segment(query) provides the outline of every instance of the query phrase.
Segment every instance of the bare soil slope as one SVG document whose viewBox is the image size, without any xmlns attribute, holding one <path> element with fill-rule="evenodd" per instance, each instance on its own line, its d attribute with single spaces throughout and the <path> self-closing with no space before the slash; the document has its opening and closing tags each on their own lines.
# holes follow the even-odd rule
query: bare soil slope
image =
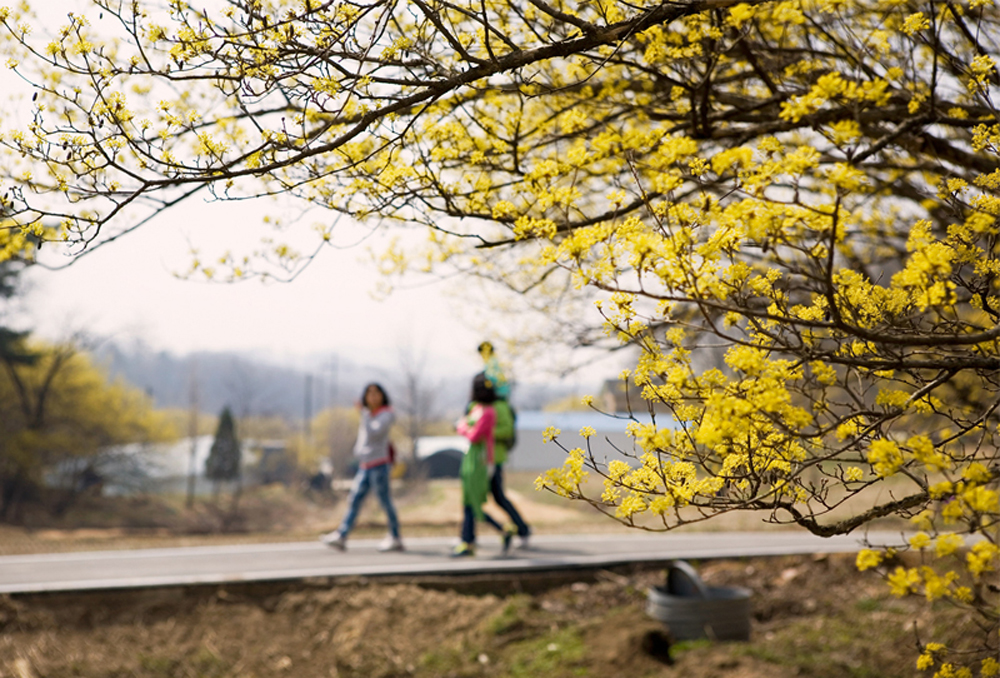
<svg viewBox="0 0 1000 678">
<path fill-rule="evenodd" d="M 662 572 L 600 572 L 559 581 L 462 579 L 417 582 L 359 581 L 285 589 L 239 587 L 26 597 L 0 599 L 0 678 L 125 677 L 146 678 L 299 677 L 371 677 L 630 676 L 769 678 L 787 676 L 914 676 L 914 637 L 929 630 L 931 620 L 917 603 L 889 598 L 881 578 L 856 571 L 851 557 L 825 556 L 705 562 L 698 565 L 704 579 L 714 585 L 742 585 L 754 590 L 753 639 L 748 643 L 713 644 L 703 641 L 674 644 L 667 664 L 664 627 L 646 617 L 643 608 L 646 588 L 661 581 Z M 952 618 L 951 628 L 960 628 L 967 620 Z"/>
</svg>

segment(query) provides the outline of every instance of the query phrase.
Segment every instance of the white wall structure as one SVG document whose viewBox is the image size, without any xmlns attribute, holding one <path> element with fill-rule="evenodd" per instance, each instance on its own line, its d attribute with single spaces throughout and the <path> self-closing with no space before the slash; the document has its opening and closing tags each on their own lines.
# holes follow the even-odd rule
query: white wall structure
<svg viewBox="0 0 1000 678">
<path fill-rule="evenodd" d="M 634 420 L 646 425 L 652 421 L 648 414 L 627 415 L 623 414 L 612 416 L 596 412 L 576 411 L 566 412 L 518 411 L 516 420 L 517 440 L 505 467 L 512 471 L 525 471 L 536 472 L 562 466 L 567 454 L 554 442 L 544 443 L 544 433 L 548 428 L 553 427 L 562 431 L 557 440 L 568 449 L 579 447 L 586 450 L 586 441 L 579 433 L 581 428 L 590 427 L 597 433 L 589 440 L 596 460 L 604 462 L 623 457 L 618 450 L 633 452 L 633 441 L 626 433 L 627 425 Z M 435 454 L 452 450 L 465 451 L 468 446 L 467 439 L 457 436 L 429 436 L 418 439 L 416 450 L 418 459 L 427 459 Z M 657 415 L 656 422 L 659 427 L 673 426 L 673 420 L 667 415 Z"/>
<path fill-rule="evenodd" d="M 205 476 L 205 465 L 214 440 L 214 435 L 204 435 L 193 438 L 183 438 L 170 443 L 124 445 L 112 449 L 108 465 L 98 470 L 107 478 L 104 484 L 104 493 L 122 495 L 145 491 L 161 494 L 184 494 L 187 490 L 189 475 L 195 474 L 195 494 L 204 495 L 212 492 L 212 483 Z M 256 483 L 259 479 L 253 476 L 251 471 L 260 460 L 262 450 L 267 448 L 269 442 L 241 441 L 241 462 L 242 482 L 246 485 Z M 141 473 L 142 481 L 139 485 L 119 483 L 115 480 L 127 471 L 134 475 L 137 469 Z"/>
<path fill-rule="evenodd" d="M 416 443 L 416 457 L 419 459 L 425 459 L 438 452 L 449 450 L 458 450 L 463 452 L 467 449 L 468 443 L 467 439 L 459 435 L 452 436 L 424 436 L 418 439 Z"/>
<path fill-rule="evenodd" d="M 506 468 L 513 471 L 542 471 L 563 466 L 567 454 L 554 442 L 544 443 L 544 432 L 551 426 L 561 431 L 558 437 L 559 444 L 568 449 L 578 448 L 587 449 L 587 441 L 578 433 L 583 427 L 590 427 L 597 433 L 590 438 L 590 446 L 596 460 L 602 462 L 624 458 L 618 450 L 633 452 L 634 448 L 633 440 L 626 434 L 627 425 L 634 420 L 647 425 L 652 420 L 648 414 L 621 414 L 613 416 L 599 413 L 582 411 L 560 412 L 528 411 L 517 413 L 517 442 L 510 454 Z M 659 427 L 672 426 L 674 421 L 667 415 L 657 415 L 656 422 Z"/>
</svg>

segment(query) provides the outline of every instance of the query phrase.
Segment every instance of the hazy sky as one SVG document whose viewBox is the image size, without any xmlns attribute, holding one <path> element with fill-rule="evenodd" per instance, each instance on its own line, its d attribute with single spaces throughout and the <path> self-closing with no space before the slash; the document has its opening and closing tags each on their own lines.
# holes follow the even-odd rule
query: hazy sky
<svg viewBox="0 0 1000 678">
<path fill-rule="evenodd" d="M 378 234 L 359 242 L 364 229 L 346 224 L 335 228 L 335 239 L 355 246 L 324 250 L 294 281 L 263 283 L 255 279 L 237 283 L 205 282 L 202 275 L 185 281 L 174 274 L 190 267 L 193 245 L 208 259 L 232 248 L 234 253 L 253 249 L 260 234 L 273 232 L 261 221 L 270 206 L 251 203 L 207 203 L 197 200 L 178 207 L 117 241 L 89 253 L 62 270 L 31 269 L 25 277 L 28 287 L 22 313 L 28 326 L 42 336 L 57 340 L 81 331 L 127 343 L 138 340 L 155 349 L 181 354 L 199 350 L 244 352 L 274 363 L 303 367 L 336 358 L 392 370 L 408 355 L 420 359 L 430 375 L 473 374 L 483 366 L 475 348 L 483 338 L 493 338 L 456 288 L 468 288 L 470 280 L 456 279 L 398 287 L 386 299 L 373 294 L 381 278 L 367 250 L 380 250 L 388 236 Z M 522 382 L 553 382 L 557 377 L 543 368 L 564 362 L 567 348 L 556 345 L 549 354 L 530 362 L 512 359 L 513 377 Z M 604 378 L 616 377 L 622 366 L 622 357 L 609 355 L 567 379 L 575 388 L 592 393 Z M 42 249 L 48 263 L 65 263 L 67 259 L 53 247 Z"/>
<path fill-rule="evenodd" d="M 278 362 L 295 362 L 306 356 L 338 354 L 359 362 L 397 364 L 400 349 L 427 356 L 436 369 L 476 369 L 481 364 L 474 350 L 481 337 L 454 309 L 458 302 L 447 295 L 447 284 L 436 284 L 408 290 L 401 289 L 382 302 L 371 296 L 380 278 L 367 254 L 367 248 L 384 249 L 386 241 L 378 236 L 362 240 L 368 231 L 350 223 L 335 227 L 335 242 L 350 248 L 326 251 L 293 282 L 264 284 L 255 280 L 226 284 L 180 280 L 173 274 L 187 270 L 192 260 L 191 247 L 197 247 L 207 261 L 231 248 L 234 255 L 252 252 L 263 235 L 282 238 L 262 222 L 264 214 L 287 216 L 288 212 L 268 201 L 213 203 L 196 196 L 120 240 L 84 256 L 63 271 L 34 270 L 25 276 L 30 288 L 25 321 L 44 337 L 57 338 L 82 330 L 123 340 L 140 339 L 154 348 L 181 353 L 197 350 L 230 350 L 256 352 Z M 10 103 L 20 93 L 21 102 L 5 109 L 4 127 L 29 120 L 32 91 L 3 67 L 0 82 Z M 65 22 L 65 11 L 85 9 L 93 24 L 100 24 L 95 8 L 78 0 L 43 0 L 52 31 Z M 43 260 L 51 264 L 66 263 L 55 246 L 43 250 Z M 300 229 L 307 232 L 311 221 L 333 218 L 313 211 Z M 112 224 L 115 230 L 129 226 L 124 221 Z"/>
<path fill-rule="evenodd" d="M 396 364 L 400 350 L 428 354 L 429 361 L 440 369 L 446 360 L 462 372 L 479 367 L 475 348 L 481 336 L 459 312 L 462 303 L 449 293 L 450 281 L 397 290 L 385 300 L 373 295 L 380 276 L 367 255 L 367 247 L 379 248 L 384 242 L 378 235 L 346 249 L 326 249 L 298 278 L 288 283 L 248 281 L 233 284 L 202 282 L 202 275 L 186 281 L 173 275 L 186 269 L 192 260 L 191 247 L 197 247 L 207 260 L 232 247 L 234 253 L 251 250 L 266 230 L 260 219 L 271 206 L 257 203 L 211 203 L 195 200 L 160 216 L 153 222 L 58 271 L 34 270 L 29 276 L 29 320 L 43 336 L 60 337 L 81 329 L 126 340 L 140 339 L 152 347 L 181 353 L 197 350 L 232 350 L 254 352 L 276 361 L 289 362 L 318 354 L 337 354 L 361 362 Z M 360 229 L 338 226 L 344 244 L 358 242 Z M 53 252 L 46 259 L 49 263 L 65 261 Z"/>
<path fill-rule="evenodd" d="M 211 203 L 195 197 L 118 241 L 86 255 L 62 271 L 32 270 L 26 277 L 29 286 L 26 322 L 42 336 L 59 339 L 80 330 L 125 341 L 140 339 L 153 348 L 182 353 L 198 350 L 231 350 L 256 353 L 276 362 L 293 364 L 334 354 L 357 362 L 389 367 L 398 364 L 401 350 L 425 356 L 430 370 L 443 373 L 476 371 L 482 365 L 474 349 L 485 333 L 453 291 L 469 281 L 450 281 L 397 290 L 383 301 L 372 296 L 380 277 L 367 255 L 367 248 L 383 250 L 387 242 L 381 234 L 363 240 L 365 230 L 349 223 L 336 226 L 333 238 L 346 249 L 327 249 L 294 282 L 263 284 L 255 279 L 231 285 L 178 279 L 174 274 L 189 268 L 195 246 L 207 261 L 231 248 L 236 256 L 252 251 L 262 235 L 275 235 L 262 222 L 263 214 L 282 212 L 267 202 Z M 594 367 L 573 380 L 593 381 L 618 374 L 618 360 Z M 77 0 L 46 0 L 52 8 L 53 28 L 65 22 L 65 9 L 81 6 Z M 535 366 L 514 363 L 515 376 L 523 381 L 535 377 Z M 8 96 L 24 88 L 0 71 Z M 53 246 L 42 252 L 49 263 L 65 263 Z M 30 92 L 16 110 L 21 115 L 30 111 Z M 331 217 L 313 212 L 308 221 Z"/>
</svg>

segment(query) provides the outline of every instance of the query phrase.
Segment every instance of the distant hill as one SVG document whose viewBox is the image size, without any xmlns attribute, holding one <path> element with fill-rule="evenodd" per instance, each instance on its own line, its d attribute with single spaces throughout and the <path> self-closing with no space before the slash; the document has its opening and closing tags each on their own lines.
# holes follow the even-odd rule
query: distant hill
<svg viewBox="0 0 1000 678">
<path fill-rule="evenodd" d="M 367 380 L 372 378 L 372 369 L 345 362 L 317 364 L 314 370 L 273 364 L 261 358 L 227 352 L 200 352 L 184 355 L 152 350 L 141 345 L 125 346 L 110 341 L 102 343 L 95 353 L 96 360 L 106 368 L 112 377 L 122 379 L 149 394 L 158 408 L 187 408 L 191 404 L 193 383 L 196 391 L 199 410 L 206 412 L 217 412 L 227 405 L 240 414 L 275 415 L 301 419 L 308 408 L 312 414 L 330 405 L 345 406 L 353 403 Z"/>
<path fill-rule="evenodd" d="M 119 378 L 148 393 L 158 408 L 186 408 L 190 406 L 192 395 L 192 381 L 196 382 L 198 407 L 201 412 L 216 413 L 228 404 L 236 415 L 275 415 L 297 420 L 331 406 L 351 406 L 358 398 L 365 383 L 375 380 L 384 384 L 392 397 L 400 402 L 404 397 L 404 376 L 397 370 L 358 364 L 347 360 L 328 357 L 316 358 L 314 366 L 292 366 L 275 364 L 261 357 L 230 352 L 200 352 L 183 355 L 154 350 L 140 343 L 123 344 L 108 340 L 101 343 L 93 352 L 98 363 L 105 367 L 112 378 Z M 472 374 L 451 375 L 429 374 L 423 378 L 423 389 L 433 391 L 434 409 L 442 418 L 457 417 L 467 401 Z M 550 383 L 516 384 L 512 400 L 519 409 L 540 409 L 549 402 L 565 397 L 573 392 L 572 386 L 554 381 Z"/>
</svg>

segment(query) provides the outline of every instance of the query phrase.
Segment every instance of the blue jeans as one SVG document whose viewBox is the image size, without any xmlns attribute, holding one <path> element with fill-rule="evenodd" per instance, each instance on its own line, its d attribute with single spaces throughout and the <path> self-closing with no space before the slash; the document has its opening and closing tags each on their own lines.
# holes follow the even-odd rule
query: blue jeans
<svg viewBox="0 0 1000 678">
<path fill-rule="evenodd" d="M 389 480 L 391 465 L 385 464 L 367 469 L 359 469 L 354 479 L 349 498 L 349 509 L 337 531 L 346 537 L 353 528 L 363 501 L 373 485 L 376 495 L 387 515 L 389 532 L 395 538 L 399 538 L 399 523 L 390 495 Z"/>
<path fill-rule="evenodd" d="M 497 504 L 510 518 L 516 527 L 518 536 L 525 537 L 530 534 L 530 529 L 514 506 L 506 496 L 503 489 L 503 472 L 501 464 L 497 464 L 491 479 L 491 492 Z"/>
</svg>

